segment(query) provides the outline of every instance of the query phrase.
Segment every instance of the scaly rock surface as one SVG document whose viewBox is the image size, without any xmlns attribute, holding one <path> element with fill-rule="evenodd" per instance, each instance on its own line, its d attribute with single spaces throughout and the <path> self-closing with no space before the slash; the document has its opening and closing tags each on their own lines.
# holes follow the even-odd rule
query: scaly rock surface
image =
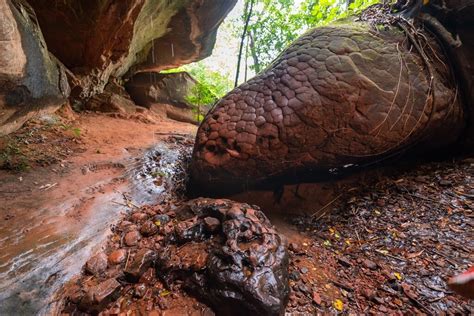
<svg viewBox="0 0 474 316">
<path fill-rule="evenodd" d="M 418 43 L 412 43 L 404 32 L 396 26 L 389 26 L 373 31 L 367 22 L 346 21 L 330 26 L 313 29 L 295 42 L 277 58 L 267 70 L 230 92 L 207 116 L 198 131 L 192 165 L 193 186 L 216 191 L 236 189 L 241 190 L 251 186 L 280 181 L 285 182 L 324 178 L 347 168 L 377 162 L 398 153 L 413 149 L 425 150 L 453 143 L 460 137 L 466 125 L 464 110 L 450 64 L 443 51 L 429 32 L 418 31 L 424 35 L 415 36 Z M 418 50 L 413 44 L 424 46 L 423 51 Z M 423 45 L 424 37 L 430 45 Z"/>
</svg>

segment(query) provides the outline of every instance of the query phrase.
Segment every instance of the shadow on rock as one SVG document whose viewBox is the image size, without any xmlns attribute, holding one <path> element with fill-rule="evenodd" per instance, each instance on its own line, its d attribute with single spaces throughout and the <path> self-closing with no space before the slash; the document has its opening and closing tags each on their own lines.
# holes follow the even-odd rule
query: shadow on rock
<svg viewBox="0 0 474 316">
<path fill-rule="evenodd" d="M 247 313 L 262 315 L 274 315 L 283 314 L 289 296 L 288 275 L 288 256 L 286 239 L 277 233 L 267 218 L 257 207 L 225 200 L 199 199 L 188 202 L 176 212 L 180 220 L 174 228 L 172 244 L 158 260 L 157 271 L 168 284 L 178 280 L 184 280 L 186 288 L 212 306 L 217 312 L 228 315 L 241 315 Z"/>
</svg>

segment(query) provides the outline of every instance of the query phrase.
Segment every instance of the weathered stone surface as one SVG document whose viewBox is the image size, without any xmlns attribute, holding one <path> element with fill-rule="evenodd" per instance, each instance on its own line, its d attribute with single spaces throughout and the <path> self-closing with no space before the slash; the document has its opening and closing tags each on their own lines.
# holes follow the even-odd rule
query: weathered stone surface
<svg viewBox="0 0 474 316">
<path fill-rule="evenodd" d="M 288 256 L 286 239 L 277 233 L 263 213 L 256 207 L 227 200 L 198 199 L 189 202 L 176 212 L 178 221 L 171 236 L 167 236 L 170 243 L 167 247 L 168 251 L 159 254 L 156 273 L 169 284 L 176 280 L 183 280 L 187 288 L 214 308 L 217 313 L 225 315 L 281 315 L 284 311 L 289 296 L 288 273 Z"/>
<path fill-rule="evenodd" d="M 144 248 L 139 250 L 127 268 L 124 272 L 128 280 L 133 282 L 137 282 L 140 278 L 149 268 L 153 266 L 156 259 L 157 255 L 155 251 L 148 249 Z"/>
<path fill-rule="evenodd" d="M 135 246 L 141 238 L 141 236 L 139 232 L 135 230 L 134 230 L 127 232 L 124 237 L 124 243 L 128 246 Z"/>
<path fill-rule="evenodd" d="M 142 225 L 140 229 L 140 233 L 144 236 L 149 237 L 147 236 L 151 236 L 157 233 L 159 229 L 155 223 L 151 221 L 145 221 Z"/>
<path fill-rule="evenodd" d="M 104 92 L 94 96 L 87 101 L 85 105 L 86 110 L 109 113 L 111 112 L 118 113 L 135 113 L 137 108 L 133 101 L 126 97 L 108 92 Z"/>
<path fill-rule="evenodd" d="M 127 91 L 136 104 L 153 110 L 171 119 L 192 123 L 196 123 L 196 114 L 193 113 L 191 105 L 187 102 L 187 97 L 191 92 L 196 83 L 195 79 L 185 72 L 163 74 L 152 72 L 145 72 L 134 75 L 126 84 Z M 202 112 L 205 113 L 208 109 L 203 107 Z"/>
<path fill-rule="evenodd" d="M 0 136 L 10 133 L 22 126 L 23 123 L 34 115 L 39 115 L 54 112 L 64 103 L 69 94 L 69 87 L 63 67 L 49 54 L 41 32 L 30 15 L 33 11 L 26 3 L 14 0 L 0 0 Z"/>
<path fill-rule="evenodd" d="M 101 92 L 111 77 L 121 77 L 127 73 L 150 70 L 157 71 L 167 68 L 172 68 L 198 60 L 210 55 L 213 47 L 218 26 L 235 4 L 237 0 L 185 0 L 179 1 L 157 0 L 123 1 L 106 0 L 102 1 L 85 1 L 79 0 L 57 1 L 53 4 L 47 0 L 36 0 L 30 2 L 35 10 L 49 48 L 64 64 L 76 74 L 78 87 L 74 91 L 74 95 L 86 98 Z"/>
<path fill-rule="evenodd" d="M 107 268 L 107 263 L 108 257 L 102 252 L 95 255 L 89 259 L 86 263 L 85 268 L 87 272 L 94 275 L 98 275 L 104 272 Z"/>
<path fill-rule="evenodd" d="M 85 296 L 82 299 L 79 305 L 80 309 L 90 312 L 98 312 L 102 309 L 109 303 L 114 300 L 119 292 L 121 287 L 120 283 L 116 280 L 112 278 L 105 281 L 95 286 L 88 289 Z"/>
<path fill-rule="evenodd" d="M 113 251 L 108 257 L 108 261 L 111 265 L 115 265 L 123 263 L 126 259 L 127 253 L 124 249 L 120 249 Z"/>
<path fill-rule="evenodd" d="M 325 27 L 317 28 L 305 34 L 280 55 L 267 70 L 229 93 L 207 116 L 198 131 L 193 157 L 192 169 L 193 187 L 213 192 L 226 190 L 239 190 L 268 183 L 319 180 L 388 158 L 395 154 L 415 148 L 421 151 L 453 143 L 459 138 L 466 124 L 458 90 L 446 57 L 434 38 L 428 32 L 422 36 L 428 38 L 431 48 L 425 51 L 430 62 L 425 61 L 399 28 L 392 27 L 373 33 L 365 22 L 347 22 Z"/>
</svg>

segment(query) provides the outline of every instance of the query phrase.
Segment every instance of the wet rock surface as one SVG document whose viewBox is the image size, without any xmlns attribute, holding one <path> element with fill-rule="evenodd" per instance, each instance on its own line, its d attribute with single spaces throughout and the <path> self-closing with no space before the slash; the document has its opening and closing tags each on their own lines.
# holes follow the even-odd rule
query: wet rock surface
<svg viewBox="0 0 474 316">
<path fill-rule="evenodd" d="M 119 78 L 128 72 L 132 74 L 137 70 L 143 71 L 149 69 L 157 71 L 176 67 L 202 59 L 210 55 L 213 48 L 218 27 L 235 4 L 235 0 L 176 1 L 152 0 L 126 2 L 108 0 L 100 2 L 69 1 L 56 3 L 53 7 L 50 1 L 44 0 L 30 1 L 45 37 L 46 42 L 52 53 L 74 73 L 76 86 L 73 90 L 75 97 L 87 98 L 102 92 L 111 77 Z"/>
<path fill-rule="evenodd" d="M 289 259 L 286 239 L 278 233 L 258 207 L 226 200 L 217 200 L 201 198 L 184 203 L 165 202 L 161 205 L 145 207 L 137 210 L 128 217 L 133 222 L 142 222 L 140 230 L 129 230 L 133 224 L 125 219 L 114 227 L 105 252 L 94 256 L 86 263 L 85 271 L 89 274 L 72 281 L 66 293 L 65 312 L 83 311 L 87 313 L 106 312 L 123 312 L 136 309 L 150 311 L 155 310 L 165 311 L 186 306 L 186 313 L 198 306 L 198 313 L 203 315 L 210 312 L 204 305 L 193 303 L 195 307 L 189 307 L 189 294 L 208 304 L 214 311 L 228 315 L 256 314 L 263 315 L 283 315 L 289 295 L 289 282 L 288 273 Z"/>
<path fill-rule="evenodd" d="M 428 164 L 404 172 L 396 171 L 357 182 L 357 189 L 347 184 L 337 187 L 338 198 L 314 216 L 271 217 L 289 240 L 289 265 L 288 272 L 289 296 L 285 314 L 345 313 L 376 314 L 471 314 L 474 306 L 448 289 L 446 282 L 452 276 L 466 269 L 472 260 L 472 216 L 474 189 L 472 174 L 474 166 L 474 159 L 460 161 Z M 254 227 L 259 236 L 265 236 L 265 227 L 271 234 L 263 239 L 272 240 L 274 232 L 251 206 L 226 200 L 199 199 L 185 204 L 183 196 L 174 195 L 166 198 L 157 205 L 137 208 L 114 227 L 104 251 L 109 257 L 108 269 L 97 275 L 84 274 L 65 287 L 66 298 L 63 313 L 78 312 L 111 314 L 130 313 L 156 315 L 203 315 L 224 314 L 225 305 L 236 306 L 231 303 L 221 303 L 216 309 L 211 302 L 226 302 L 225 293 L 245 293 L 247 284 L 242 279 L 241 269 L 236 263 L 241 262 L 246 275 L 253 276 L 251 268 L 266 260 L 256 260 L 260 243 L 255 244 L 259 239 L 245 241 L 253 230 L 237 228 Z M 147 237 L 141 235 L 138 228 L 147 221 L 152 221 L 159 229 L 155 235 Z M 141 237 L 135 246 L 126 246 L 123 237 L 130 231 L 137 231 Z M 87 310 L 81 303 L 88 297 L 99 297 Z M 155 264 L 147 267 L 146 253 L 157 254 Z M 99 296 L 90 294 L 106 281 L 101 292 L 111 294 Z M 238 266 L 235 270 L 213 269 L 224 261 L 227 267 Z M 119 264 L 111 264 L 109 259 L 119 252 Z M 235 238 L 245 240 L 236 243 L 240 251 L 232 252 Z M 125 271 L 135 270 L 133 281 L 126 276 Z M 115 285 L 110 279 L 115 279 L 121 286 L 116 294 Z M 258 294 L 248 302 L 259 305 Z M 235 276 L 235 279 L 218 278 L 222 276 Z M 223 287 L 228 288 L 229 292 L 217 291 Z M 255 224 L 254 217 L 261 220 L 259 225 Z M 210 294 L 216 292 L 220 295 L 209 298 Z M 264 258 L 275 256 L 277 251 Z M 242 303 L 241 309 L 248 310 Z"/>
<path fill-rule="evenodd" d="M 0 5 L 0 137 L 8 134 L 18 129 L 29 119 L 36 115 L 53 113 L 65 103 L 70 91 L 65 70 L 49 53 L 40 28 L 27 12 L 32 12 L 31 7 L 24 1 L 11 1 L 1 0 Z"/>
<path fill-rule="evenodd" d="M 179 217 L 186 213 L 184 225 L 176 225 L 174 233 L 177 244 L 193 242 L 191 249 L 183 250 L 182 246 L 169 252 L 164 252 L 158 262 L 157 273 L 164 275 L 167 282 L 177 279 L 184 279 L 186 287 L 210 304 L 217 312 L 228 315 L 240 315 L 244 313 L 264 315 L 278 315 L 283 313 L 289 294 L 287 266 L 289 262 L 286 239 L 277 233 L 266 217 L 257 207 L 225 200 L 199 199 L 190 202 L 177 211 Z M 206 254 L 200 251 L 194 247 L 202 248 Z"/>
<path fill-rule="evenodd" d="M 278 183 L 292 183 L 329 179 L 384 160 L 400 152 L 432 149 L 456 143 L 466 124 L 463 104 L 458 97 L 458 88 L 453 76 L 453 70 L 445 66 L 448 60 L 441 46 L 430 44 L 438 42 L 428 31 L 418 28 L 412 42 L 406 37 L 415 32 L 402 22 L 384 26 L 383 30 L 373 31 L 369 22 L 347 20 L 340 23 L 310 30 L 284 50 L 269 68 L 227 94 L 206 116 L 198 131 L 193 156 L 192 179 L 200 193 L 217 194 L 242 191 L 254 187 L 264 187 Z M 420 51 L 414 48 L 425 41 L 431 49 Z"/>
</svg>

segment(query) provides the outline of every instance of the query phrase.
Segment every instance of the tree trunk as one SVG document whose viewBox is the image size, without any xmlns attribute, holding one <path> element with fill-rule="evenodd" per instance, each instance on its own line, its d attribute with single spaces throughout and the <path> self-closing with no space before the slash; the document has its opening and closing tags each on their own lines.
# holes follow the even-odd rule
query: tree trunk
<svg viewBox="0 0 474 316">
<path fill-rule="evenodd" d="M 247 82 L 248 76 L 248 63 L 249 45 L 249 37 L 247 34 L 246 39 L 246 44 L 245 61 L 245 71 L 244 82 Z"/>
<path fill-rule="evenodd" d="M 241 61 L 243 50 L 244 43 L 247 32 L 248 26 L 253 9 L 254 0 L 250 0 L 250 5 L 249 2 L 246 3 L 245 12 L 246 15 L 244 29 L 241 38 L 240 46 L 239 51 L 237 67 L 236 74 L 235 83 L 234 87 L 237 87 L 238 83 L 240 69 Z"/>
<path fill-rule="evenodd" d="M 260 61 L 259 63 L 258 56 L 256 50 L 254 39 L 252 32 L 249 33 L 250 43 L 250 48 L 254 62 L 255 73 L 258 74 L 261 70 Z"/>
</svg>

